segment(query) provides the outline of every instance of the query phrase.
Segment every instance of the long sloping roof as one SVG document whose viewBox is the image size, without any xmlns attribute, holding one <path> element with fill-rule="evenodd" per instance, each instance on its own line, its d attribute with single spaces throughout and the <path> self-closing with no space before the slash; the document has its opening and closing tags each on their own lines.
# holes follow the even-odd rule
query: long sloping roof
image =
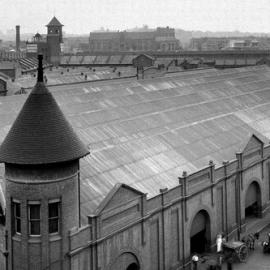
<svg viewBox="0 0 270 270">
<path fill-rule="evenodd" d="M 216 165 L 221 165 L 224 160 L 230 160 L 235 158 L 235 152 L 243 149 L 243 145 L 253 133 L 267 144 L 270 138 L 270 68 L 266 66 L 257 66 L 234 69 L 220 70 L 210 69 L 177 73 L 166 77 L 143 80 L 127 80 L 120 82 L 106 82 L 71 85 L 50 88 L 65 115 L 71 123 L 84 144 L 89 145 L 92 154 L 82 159 L 81 166 L 81 196 L 82 216 L 86 216 L 94 211 L 116 183 L 122 182 L 147 194 L 151 197 L 159 193 L 159 189 L 165 187 L 172 188 L 178 184 L 178 178 L 184 170 L 190 173 L 194 172 L 208 165 L 209 160 L 213 160 Z M 14 120 L 26 97 L 23 95 L 0 98 L 0 140 L 4 138 Z"/>
<path fill-rule="evenodd" d="M 5 163 L 26 164 L 44 164 L 68 161 L 78 159 L 88 154 L 89 152 L 77 136 L 59 108 L 51 93 L 50 93 L 42 81 L 37 83 L 26 101 L 17 118 L 11 128 L 7 136 L 0 147 L 0 161 Z"/>
</svg>

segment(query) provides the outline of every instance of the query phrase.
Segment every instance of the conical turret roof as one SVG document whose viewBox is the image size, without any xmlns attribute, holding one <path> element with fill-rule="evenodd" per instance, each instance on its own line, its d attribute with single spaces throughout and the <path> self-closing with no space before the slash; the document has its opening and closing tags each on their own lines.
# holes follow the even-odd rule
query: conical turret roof
<svg viewBox="0 0 270 270">
<path fill-rule="evenodd" d="M 46 87 L 43 82 L 42 61 L 42 57 L 39 63 L 38 80 L 35 86 L 26 101 L 4 141 L 0 147 L 0 162 L 18 164 L 46 164 L 62 162 L 79 159 L 90 153 L 77 136 L 60 109 L 53 96 Z"/>
<path fill-rule="evenodd" d="M 58 20 L 55 16 L 54 16 L 51 20 L 46 26 L 63 26 Z"/>
</svg>

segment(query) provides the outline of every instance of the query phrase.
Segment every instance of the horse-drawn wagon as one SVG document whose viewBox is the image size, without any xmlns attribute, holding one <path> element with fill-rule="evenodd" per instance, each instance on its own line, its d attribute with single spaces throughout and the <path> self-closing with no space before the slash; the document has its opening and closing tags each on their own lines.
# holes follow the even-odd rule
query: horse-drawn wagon
<svg viewBox="0 0 270 270">
<path fill-rule="evenodd" d="M 234 258 L 232 259 L 237 260 L 240 262 L 246 262 L 248 256 L 249 250 L 247 246 L 244 242 L 238 241 L 231 241 L 223 243 L 223 250 L 225 259 L 228 258 Z"/>
<path fill-rule="evenodd" d="M 217 253 L 213 253 L 206 255 L 202 256 L 201 261 L 206 265 L 206 269 L 208 270 L 217 269 L 221 269 L 221 266 L 223 262 L 232 263 L 237 261 L 240 262 L 246 262 L 247 258 L 249 254 L 249 249 L 245 242 L 237 241 L 227 241 L 229 242 L 224 242 L 222 246 L 222 252 Z"/>
</svg>

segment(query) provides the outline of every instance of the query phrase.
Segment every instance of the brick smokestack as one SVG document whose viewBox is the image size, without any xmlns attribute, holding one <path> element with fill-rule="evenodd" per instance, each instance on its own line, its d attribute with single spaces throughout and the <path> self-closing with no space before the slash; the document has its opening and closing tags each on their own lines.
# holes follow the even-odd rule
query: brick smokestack
<svg viewBox="0 0 270 270">
<path fill-rule="evenodd" d="M 16 51 L 19 52 L 20 50 L 20 25 L 16 25 Z"/>
</svg>

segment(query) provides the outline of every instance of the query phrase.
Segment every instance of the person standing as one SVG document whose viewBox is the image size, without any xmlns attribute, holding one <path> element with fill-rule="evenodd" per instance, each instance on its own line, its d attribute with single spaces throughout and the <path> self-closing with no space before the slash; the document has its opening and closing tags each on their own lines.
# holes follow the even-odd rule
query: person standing
<svg viewBox="0 0 270 270">
<path fill-rule="evenodd" d="M 193 270 L 197 270 L 198 268 L 198 263 L 199 259 L 198 255 L 194 254 L 192 257 L 192 268 Z"/>
<path fill-rule="evenodd" d="M 227 261 L 227 270 L 233 270 L 233 262 L 232 258 L 229 258 Z"/>
<path fill-rule="evenodd" d="M 218 234 L 216 239 L 217 253 L 221 253 L 222 251 L 222 247 L 223 241 L 222 234 Z"/>
<path fill-rule="evenodd" d="M 222 269 L 222 261 L 223 259 L 222 254 L 223 248 L 223 244 L 225 241 L 225 239 L 222 233 L 221 233 L 217 235 L 216 243 L 218 256 L 217 261 L 217 269 Z"/>
</svg>

